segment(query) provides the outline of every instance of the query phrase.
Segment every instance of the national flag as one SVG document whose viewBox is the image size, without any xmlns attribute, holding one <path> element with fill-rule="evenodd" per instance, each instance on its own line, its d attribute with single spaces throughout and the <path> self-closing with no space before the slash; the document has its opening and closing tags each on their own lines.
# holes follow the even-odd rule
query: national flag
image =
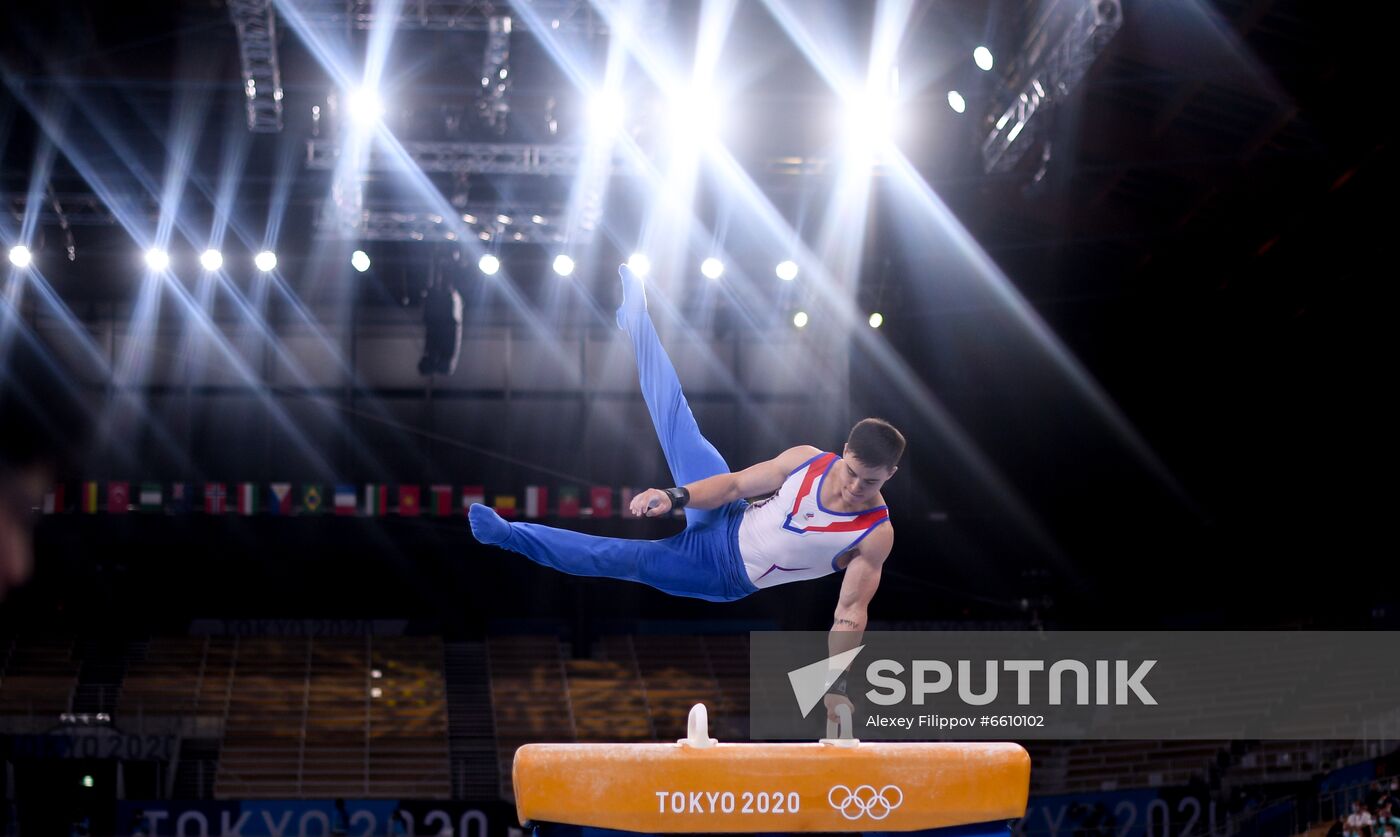
<svg viewBox="0 0 1400 837">
<path fill-rule="evenodd" d="M 89 514 L 96 514 L 97 509 L 98 483 L 94 481 L 88 481 L 83 484 L 81 502 L 83 512 Z"/>
<path fill-rule="evenodd" d="M 461 492 L 461 507 L 464 514 L 466 514 L 472 504 L 485 504 L 484 486 L 474 485 L 472 486 L 463 486 Z"/>
<path fill-rule="evenodd" d="M 163 510 L 163 491 L 160 483 L 143 483 L 140 488 L 138 502 L 142 512 L 158 512 Z"/>
<path fill-rule="evenodd" d="M 290 483 L 282 482 L 269 484 L 268 501 L 268 513 L 275 515 L 291 515 L 293 503 L 292 487 Z"/>
<path fill-rule="evenodd" d="M 547 488 L 543 486 L 531 485 L 526 487 L 525 493 L 524 516 L 528 518 L 539 518 L 548 515 L 548 495 Z"/>
<path fill-rule="evenodd" d="M 386 515 L 388 510 L 388 486 L 383 484 L 365 484 L 363 495 L 363 515 L 372 517 Z"/>
<path fill-rule="evenodd" d="M 191 499 L 191 489 L 185 482 L 177 482 L 171 484 L 171 490 L 166 508 L 169 513 L 176 514 L 185 514 L 190 511 Z"/>
<path fill-rule="evenodd" d="M 66 512 L 65 497 L 65 483 L 57 483 L 44 495 L 42 510 L 43 514 L 54 514 Z"/>
<path fill-rule="evenodd" d="M 357 511 L 357 500 L 354 485 L 340 484 L 335 487 L 334 500 L 334 511 L 337 516 L 354 516 Z"/>
<path fill-rule="evenodd" d="M 130 501 L 130 490 L 129 483 L 124 481 L 112 481 L 107 484 L 107 514 L 124 514 L 128 512 Z"/>
<path fill-rule="evenodd" d="M 398 491 L 398 512 L 400 516 L 415 517 L 420 515 L 421 508 L 420 487 L 416 485 L 400 485 Z"/>
<path fill-rule="evenodd" d="M 244 482 L 237 485 L 236 504 L 237 513 L 244 516 L 251 516 L 257 514 L 259 505 L 257 487 L 255 483 Z"/>
<path fill-rule="evenodd" d="M 625 519 L 639 519 L 631 513 L 631 504 L 638 492 L 629 486 L 623 486 L 620 490 L 620 514 Z"/>
<path fill-rule="evenodd" d="M 431 485 L 430 487 L 433 503 L 433 514 L 443 517 L 452 516 L 452 485 Z"/>
<path fill-rule="evenodd" d="M 590 506 L 593 518 L 599 518 L 612 517 L 613 511 L 613 493 L 611 488 L 606 486 L 595 486 L 590 488 Z"/>
<path fill-rule="evenodd" d="M 579 489 L 575 486 L 561 486 L 558 507 L 558 516 L 562 518 L 576 518 L 580 516 L 580 504 Z"/>
<path fill-rule="evenodd" d="M 313 515 L 321 513 L 324 504 L 323 489 L 319 484 L 305 484 L 303 488 L 301 500 L 301 513 L 307 515 Z"/>
<path fill-rule="evenodd" d="M 517 512 L 516 497 L 513 495 L 496 495 L 493 507 L 497 514 L 504 518 L 516 518 Z"/>
<path fill-rule="evenodd" d="M 206 514 L 222 514 L 227 511 L 226 506 L 227 494 L 225 485 L 221 483 L 206 483 L 204 487 L 204 510 Z"/>
</svg>

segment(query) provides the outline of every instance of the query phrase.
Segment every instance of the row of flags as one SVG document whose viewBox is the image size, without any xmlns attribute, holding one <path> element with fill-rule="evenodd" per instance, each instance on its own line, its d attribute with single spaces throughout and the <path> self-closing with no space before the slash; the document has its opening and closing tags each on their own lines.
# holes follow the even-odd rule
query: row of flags
<svg viewBox="0 0 1400 837">
<path fill-rule="evenodd" d="M 90 514 L 162 513 L 169 514 L 187 513 L 300 516 L 326 514 L 363 517 L 396 516 L 463 516 L 473 503 L 488 504 L 484 486 L 429 485 L 424 493 L 423 486 L 406 484 L 327 485 L 314 483 L 172 483 L 111 481 L 79 483 L 76 502 L 69 503 L 68 483 L 58 483 L 44 497 L 42 510 L 45 515 L 74 512 Z M 554 507 L 550 506 L 550 492 L 547 486 L 532 485 L 525 488 L 522 504 L 516 494 L 492 494 L 490 504 L 503 518 L 609 518 L 614 516 L 633 517 L 626 511 L 636 491 L 630 488 L 560 486 Z"/>
</svg>

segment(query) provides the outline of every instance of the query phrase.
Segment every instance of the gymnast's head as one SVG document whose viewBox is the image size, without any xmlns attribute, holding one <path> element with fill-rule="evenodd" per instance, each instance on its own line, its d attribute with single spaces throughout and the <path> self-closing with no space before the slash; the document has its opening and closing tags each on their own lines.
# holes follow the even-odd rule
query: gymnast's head
<svg viewBox="0 0 1400 837">
<path fill-rule="evenodd" d="M 838 469 L 843 494 L 849 502 L 858 503 L 868 501 L 877 496 L 883 486 L 896 472 L 905 447 L 905 438 L 892 424 L 880 418 L 866 418 L 857 423 L 850 432 L 843 451 L 843 461 Z"/>
</svg>

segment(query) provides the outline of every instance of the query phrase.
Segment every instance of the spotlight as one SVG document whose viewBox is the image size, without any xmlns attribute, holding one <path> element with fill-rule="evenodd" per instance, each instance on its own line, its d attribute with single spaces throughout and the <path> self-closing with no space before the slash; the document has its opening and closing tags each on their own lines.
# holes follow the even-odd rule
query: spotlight
<svg viewBox="0 0 1400 837">
<path fill-rule="evenodd" d="M 960 114 L 964 112 L 966 107 L 966 102 L 962 95 L 957 90 L 950 90 L 947 95 L 949 105 L 955 112 Z"/>
<path fill-rule="evenodd" d="M 852 101 L 847 110 L 846 123 L 848 142 L 859 147 L 876 148 L 892 139 L 896 125 L 895 106 L 892 100 L 873 91 L 867 93 Z"/>
<path fill-rule="evenodd" d="M 367 271 L 371 264 L 370 257 L 363 250 L 355 250 L 351 257 L 351 265 L 357 271 L 362 273 Z"/>
<path fill-rule="evenodd" d="M 379 687 L 372 687 L 370 691 L 370 697 L 377 699 L 382 696 L 382 689 Z"/>
<path fill-rule="evenodd" d="M 162 271 L 168 268 L 170 263 L 169 255 L 165 251 L 158 248 L 152 248 L 145 253 L 145 263 L 151 270 L 158 271 Z"/>
<path fill-rule="evenodd" d="M 32 262 L 32 253 L 28 248 L 22 245 L 14 245 L 9 252 L 9 259 L 12 265 L 22 269 L 28 267 Z"/>
<path fill-rule="evenodd" d="M 722 104 L 717 94 L 709 88 L 693 87 L 688 91 L 673 98 L 669 108 L 669 118 L 672 141 L 678 145 L 691 145 L 722 134 Z"/>
<path fill-rule="evenodd" d="M 211 248 L 203 252 L 200 257 L 201 266 L 207 271 L 212 272 L 219 270 L 223 263 L 223 258 L 220 251 Z"/>
<path fill-rule="evenodd" d="M 990 71 L 993 66 L 993 56 L 989 49 L 984 46 L 977 46 L 973 53 L 974 60 L 979 69 L 986 71 Z"/>
<path fill-rule="evenodd" d="M 362 127 L 370 127 L 379 121 L 383 116 L 385 111 L 384 106 L 377 92 L 369 88 L 361 87 L 350 92 L 347 96 L 347 111 L 353 122 Z"/>
<path fill-rule="evenodd" d="M 644 278 L 650 273 L 651 264 L 649 257 L 641 253 L 633 253 L 628 260 L 627 263 L 632 272 L 640 278 Z"/>
<path fill-rule="evenodd" d="M 776 265 L 776 273 L 777 277 L 784 281 L 793 281 L 798 274 L 798 267 L 794 261 L 790 260 L 785 260 Z"/>
<path fill-rule="evenodd" d="M 717 258 L 711 257 L 706 259 L 702 262 L 701 271 L 704 276 L 712 280 L 720 278 L 723 274 L 725 269 L 723 263 Z"/>
<path fill-rule="evenodd" d="M 798 311 L 793 318 L 793 323 L 796 328 L 804 328 L 808 323 L 808 315 L 802 311 Z"/>
<path fill-rule="evenodd" d="M 553 261 L 553 269 L 558 275 L 567 277 L 572 274 L 575 266 L 573 259 L 567 255 L 559 254 Z"/>
<path fill-rule="evenodd" d="M 254 259 L 255 265 L 257 269 L 263 272 L 270 272 L 277 266 L 277 257 L 272 251 L 264 250 L 256 255 Z"/>
<path fill-rule="evenodd" d="M 883 317 L 881 313 L 875 312 L 870 315 L 869 320 L 869 325 L 873 328 L 880 328 L 883 323 Z"/>
<path fill-rule="evenodd" d="M 500 260 L 494 255 L 487 254 L 482 256 L 477 264 L 482 273 L 489 276 L 497 273 L 500 267 Z"/>
<path fill-rule="evenodd" d="M 621 95 L 615 91 L 602 91 L 593 96 L 589 106 L 589 129 L 594 137 L 605 138 L 620 130 L 624 119 L 624 105 Z"/>
</svg>

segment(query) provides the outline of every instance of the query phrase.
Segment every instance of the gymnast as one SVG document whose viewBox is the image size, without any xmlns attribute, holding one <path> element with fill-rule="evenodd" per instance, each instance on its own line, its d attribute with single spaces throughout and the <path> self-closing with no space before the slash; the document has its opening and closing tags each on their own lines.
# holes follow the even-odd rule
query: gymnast
<svg viewBox="0 0 1400 837">
<path fill-rule="evenodd" d="M 683 508 L 687 527 L 679 534 L 659 540 L 600 537 L 544 525 L 506 521 L 489 507 L 476 503 L 469 508 L 470 529 L 479 541 L 519 553 L 538 563 L 566 573 L 639 582 L 674 595 L 719 602 L 735 601 L 765 588 L 845 572 L 831 628 L 833 653 L 853 646 L 866 625 L 867 612 L 893 544 L 892 526 L 880 489 L 895 473 L 906 442 L 899 431 L 883 419 L 865 418 L 852 427 L 841 456 L 807 445 L 792 447 L 773 458 L 734 473 L 700 431 L 648 313 L 643 282 L 625 265 L 620 267 L 624 299 L 617 313 L 618 326 L 629 335 L 637 362 L 642 393 L 676 487 L 650 488 L 631 499 L 631 514 L 653 518 Z M 835 632 L 855 633 L 837 640 Z"/>
</svg>

